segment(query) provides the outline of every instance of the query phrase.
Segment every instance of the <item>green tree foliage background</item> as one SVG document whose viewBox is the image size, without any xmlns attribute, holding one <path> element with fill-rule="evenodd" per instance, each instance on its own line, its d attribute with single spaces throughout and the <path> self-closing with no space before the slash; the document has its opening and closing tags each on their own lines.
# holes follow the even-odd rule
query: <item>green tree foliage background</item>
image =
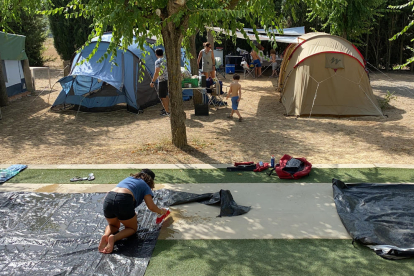
<svg viewBox="0 0 414 276">
<path fill-rule="evenodd" d="M 81 17 L 75 18 L 66 18 L 64 13 L 58 13 L 57 14 L 49 15 L 50 28 L 53 35 L 54 41 L 54 45 L 58 53 L 63 60 L 70 60 L 75 52 L 77 50 L 83 46 L 92 30 L 91 23 L 92 25 L 92 20 L 88 18 Z M 55 7 L 60 7 L 65 6 L 71 1 L 67 0 L 50 0 L 50 8 Z"/>
<path fill-rule="evenodd" d="M 29 15 L 24 11 L 22 11 L 18 20 L 19 21 L 14 21 L 9 24 L 9 28 L 7 31 L 12 33 L 26 36 L 25 45 L 25 49 L 31 66 L 43 66 L 45 61 L 44 57 L 42 55 L 44 49 L 43 45 L 47 37 L 46 31 L 48 26 L 48 23 L 44 16 L 40 15 Z"/>
</svg>

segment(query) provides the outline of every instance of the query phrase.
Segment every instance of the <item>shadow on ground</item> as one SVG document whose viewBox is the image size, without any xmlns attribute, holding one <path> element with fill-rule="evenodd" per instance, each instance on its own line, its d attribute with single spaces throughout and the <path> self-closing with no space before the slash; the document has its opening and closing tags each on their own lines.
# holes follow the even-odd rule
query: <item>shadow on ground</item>
<svg viewBox="0 0 414 276">
<path fill-rule="evenodd" d="M 237 161 L 267 161 L 273 153 L 278 159 L 284 154 L 300 157 L 306 157 L 314 163 L 410 163 L 414 155 L 411 116 L 412 110 L 409 105 L 405 109 L 401 109 L 401 99 L 391 103 L 391 107 L 384 112 L 388 117 L 373 116 L 359 117 L 286 117 L 284 107 L 279 101 L 279 93 L 275 92 L 274 85 L 276 80 L 264 78 L 256 80 L 243 80 L 243 85 L 249 88 L 243 91 L 241 110 L 244 121 L 240 123 L 235 119 L 226 118 L 231 110 L 230 106 L 210 109 L 210 116 L 195 116 L 192 99 L 183 103 L 187 118 L 186 122 L 189 147 L 183 150 L 178 149 L 171 145 L 171 133 L 170 120 L 159 115 L 161 104 L 149 107 L 140 116 L 121 109 L 110 112 L 93 113 L 70 111 L 58 113 L 47 112 L 60 90 L 56 85 L 48 103 L 49 96 L 46 91 L 41 97 L 26 97 L 13 102 L 8 106 L 2 108 L 3 118 L 0 122 L 0 134 L 3 163 L 175 163 L 231 163 Z M 394 77 L 413 84 L 408 75 L 398 75 Z M 384 82 L 383 76 L 378 74 L 370 77 L 380 78 Z M 381 90 L 378 94 L 382 95 L 386 92 Z M 374 90 L 377 84 L 373 81 Z M 225 85 L 230 82 L 226 78 Z M 411 98 L 407 96 L 407 104 Z"/>
</svg>

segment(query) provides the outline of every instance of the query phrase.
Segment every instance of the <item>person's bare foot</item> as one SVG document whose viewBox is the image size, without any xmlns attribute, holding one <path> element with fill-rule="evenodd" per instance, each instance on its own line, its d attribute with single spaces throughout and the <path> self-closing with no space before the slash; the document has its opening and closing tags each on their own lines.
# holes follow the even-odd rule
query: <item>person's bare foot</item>
<svg viewBox="0 0 414 276">
<path fill-rule="evenodd" d="M 114 235 L 110 235 L 108 238 L 108 242 L 104 249 L 102 253 L 108 254 L 112 252 L 113 250 L 114 245 L 115 241 L 115 237 Z"/>
<path fill-rule="evenodd" d="M 104 235 L 101 238 L 98 248 L 99 252 L 103 253 L 105 247 L 107 246 L 108 242 L 108 236 Z"/>
</svg>

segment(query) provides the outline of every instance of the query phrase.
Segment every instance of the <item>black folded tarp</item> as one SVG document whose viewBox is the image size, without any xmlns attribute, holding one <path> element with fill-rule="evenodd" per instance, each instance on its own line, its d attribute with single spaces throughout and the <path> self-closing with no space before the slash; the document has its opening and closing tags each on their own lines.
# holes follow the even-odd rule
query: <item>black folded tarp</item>
<svg viewBox="0 0 414 276">
<path fill-rule="evenodd" d="M 135 236 L 116 242 L 113 254 L 102 254 L 97 251 L 97 246 L 106 225 L 102 210 L 102 204 L 106 193 L 80 194 L 60 194 L 9 192 L 0 194 L 0 275 L 144 275 L 147 266 L 159 235 L 160 225 L 155 224 L 156 214 L 149 211 L 144 203 L 137 207 L 138 221 L 138 231 Z M 163 207 L 196 201 L 201 201 L 205 203 L 221 204 L 221 215 L 229 216 L 242 214 L 248 211 L 248 207 L 238 206 L 232 199 L 231 195 L 227 190 L 217 193 L 200 195 L 166 190 L 154 191 L 154 201 L 158 206 Z"/>
<path fill-rule="evenodd" d="M 237 205 L 232 196 L 229 190 L 220 190 L 220 192 L 214 193 L 198 194 L 181 192 L 171 191 L 170 189 L 168 197 L 170 199 L 166 202 L 170 206 L 172 206 L 192 202 L 197 202 L 208 205 L 220 205 L 220 212 L 219 217 L 224 216 L 234 216 L 241 215 L 247 213 L 250 209 L 250 207 Z"/>
<path fill-rule="evenodd" d="M 371 248 L 380 256 L 387 259 L 400 259 L 414 257 L 414 185 L 406 184 L 369 184 L 365 183 L 357 184 L 346 184 L 333 178 L 333 195 L 338 214 L 347 231 L 354 240 L 363 244 Z"/>
</svg>

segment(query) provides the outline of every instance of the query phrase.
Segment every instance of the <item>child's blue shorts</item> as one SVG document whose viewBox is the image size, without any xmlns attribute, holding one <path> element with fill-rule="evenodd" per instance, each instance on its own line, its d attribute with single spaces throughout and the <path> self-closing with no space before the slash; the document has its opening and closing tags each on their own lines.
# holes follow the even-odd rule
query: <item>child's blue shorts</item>
<svg viewBox="0 0 414 276">
<path fill-rule="evenodd" d="M 262 67 L 260 60 L 261 59 L 257 59 L 253 61 L 253 63 L 255 66 L 256 67 Z"/>
<path fill-rule="evenodd" d="M 235 96 L 231 98 L 232 104 L 232 108 L 233 110 L 237 110 L 238 108 L 238 104 L 239 104 L 238 102 L 239 96 Z"/>
</svg>

